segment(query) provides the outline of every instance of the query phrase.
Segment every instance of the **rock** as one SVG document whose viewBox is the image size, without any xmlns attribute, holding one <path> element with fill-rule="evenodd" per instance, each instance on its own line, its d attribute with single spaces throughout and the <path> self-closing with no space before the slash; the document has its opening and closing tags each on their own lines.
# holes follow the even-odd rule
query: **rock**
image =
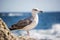
<svg viewBox="0 0 60 40">
<path fill-rule="evenodd" d="M 18 38 L 13 35 L 12 34 L 5 23 L 6 22 L 2 22 L 4 21 L 0 18 L 0 40 L 18 40 Z"/>
<path fill-rule="evenodd" d="M 28 36 L 20 36 L 19 38 L 22 40 L 37 40 Z"/>
<path fill-rule="evenodd" d="M 27 36 L 23 36 L 17 37 L 11 33 L 7 26 L 5 22 L 0 18 L 0 40 L 36 40 Z"/>
</svg>

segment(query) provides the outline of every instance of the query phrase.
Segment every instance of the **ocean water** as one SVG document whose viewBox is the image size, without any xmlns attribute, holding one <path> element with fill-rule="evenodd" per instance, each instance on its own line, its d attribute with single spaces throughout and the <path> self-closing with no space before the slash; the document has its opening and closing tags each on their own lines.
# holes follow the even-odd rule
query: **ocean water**
<svg viewBox="0 0 60 40">
<path fill-rule="evenodd" d="M 42 12 L 44 13 L 40 13 L 38 14 L 39 18 L 39 22 L 38 25 L 33 29 L 48 29 L 53 28 L 51 26 L 53 25 L 51 24 L 60 23 L 60 12 Z M 8 26 L 9 27 L 11 27 L 11 25 L 17 23 L 19 20 L 24 19 L 32 15 L 31 14 L 30 12 L 1 12 L 0 15 L 0 19 L 1 17 Z"/>
<path fill-rule="evenodd" d="M 60 12 L 42 12 L 44 13 L 40 13 L 38 14 L 39 18 L 39 22 L 37 26 L 33 29 L 29 31 L 30 35 L 31 38 L 35 38 L 37 40 L 60 40 Z M 31 14 L 30 12 L 1 12 L 0 15 L 0 19 L 1 17 L 6 24 L 7 24 L 8 28 L 12 26 L 11 25 L 16 23 L 20 20 L 24 19 L 32 15 Z M 12 33 L 16 36 L 22 36 L 20 35 L 25 36 L 27 35 L 27 32 L 23 30 L 14 30 L 10 32 Z M 54 26 L 52 26 L 53 24 Z M 54 25 L 54 24 L 55 24 L 56 25 Z M 53 28 L 52 29 L 52 27 L 53 27 Z"/>
</svg>

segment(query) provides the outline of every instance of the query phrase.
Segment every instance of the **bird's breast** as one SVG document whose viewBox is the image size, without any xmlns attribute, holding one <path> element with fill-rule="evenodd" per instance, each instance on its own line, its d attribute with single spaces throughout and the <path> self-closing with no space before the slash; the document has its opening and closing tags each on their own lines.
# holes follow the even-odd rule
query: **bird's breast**
<svg viewBox="0 0 60 40">
<path fill-rule="evenodd" d="M 26 26 L 26 27 L 23 28 L 23 30 L 29 30 L 35 28 L 38 23 L 38 16 L 37 14 L 34 18 L 34 19 L 31 24 Z"/>
</svg>

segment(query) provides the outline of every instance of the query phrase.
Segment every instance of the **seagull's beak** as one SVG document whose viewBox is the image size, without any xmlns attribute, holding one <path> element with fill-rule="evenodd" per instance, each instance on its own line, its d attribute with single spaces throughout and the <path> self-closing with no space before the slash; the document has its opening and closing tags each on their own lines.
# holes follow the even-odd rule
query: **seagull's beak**
<svg viewBox="0 0 60 40">
<path fill-rule="evenodd" d="M 43 13 L 43 11 L 38 11 L 41 13 Z"/>
</svg>

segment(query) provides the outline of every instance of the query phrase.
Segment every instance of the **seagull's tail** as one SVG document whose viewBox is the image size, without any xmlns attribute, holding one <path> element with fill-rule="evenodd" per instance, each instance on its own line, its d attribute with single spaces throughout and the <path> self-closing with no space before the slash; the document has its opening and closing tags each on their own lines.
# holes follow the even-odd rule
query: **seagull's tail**
<svg viewBox="0 0 60 40">
<path fill-rule="evenodd" d="M 16 30 L 17 28 L 15 23 L 14 25 L 13 25 L 8 29 L 12 30 Z"/>
<path fill-rule="evenodd" d="M 12 31 L 13 30 L 17 30 L 14 28 L 10 28 L 8 29 Z"/>
</svg>

